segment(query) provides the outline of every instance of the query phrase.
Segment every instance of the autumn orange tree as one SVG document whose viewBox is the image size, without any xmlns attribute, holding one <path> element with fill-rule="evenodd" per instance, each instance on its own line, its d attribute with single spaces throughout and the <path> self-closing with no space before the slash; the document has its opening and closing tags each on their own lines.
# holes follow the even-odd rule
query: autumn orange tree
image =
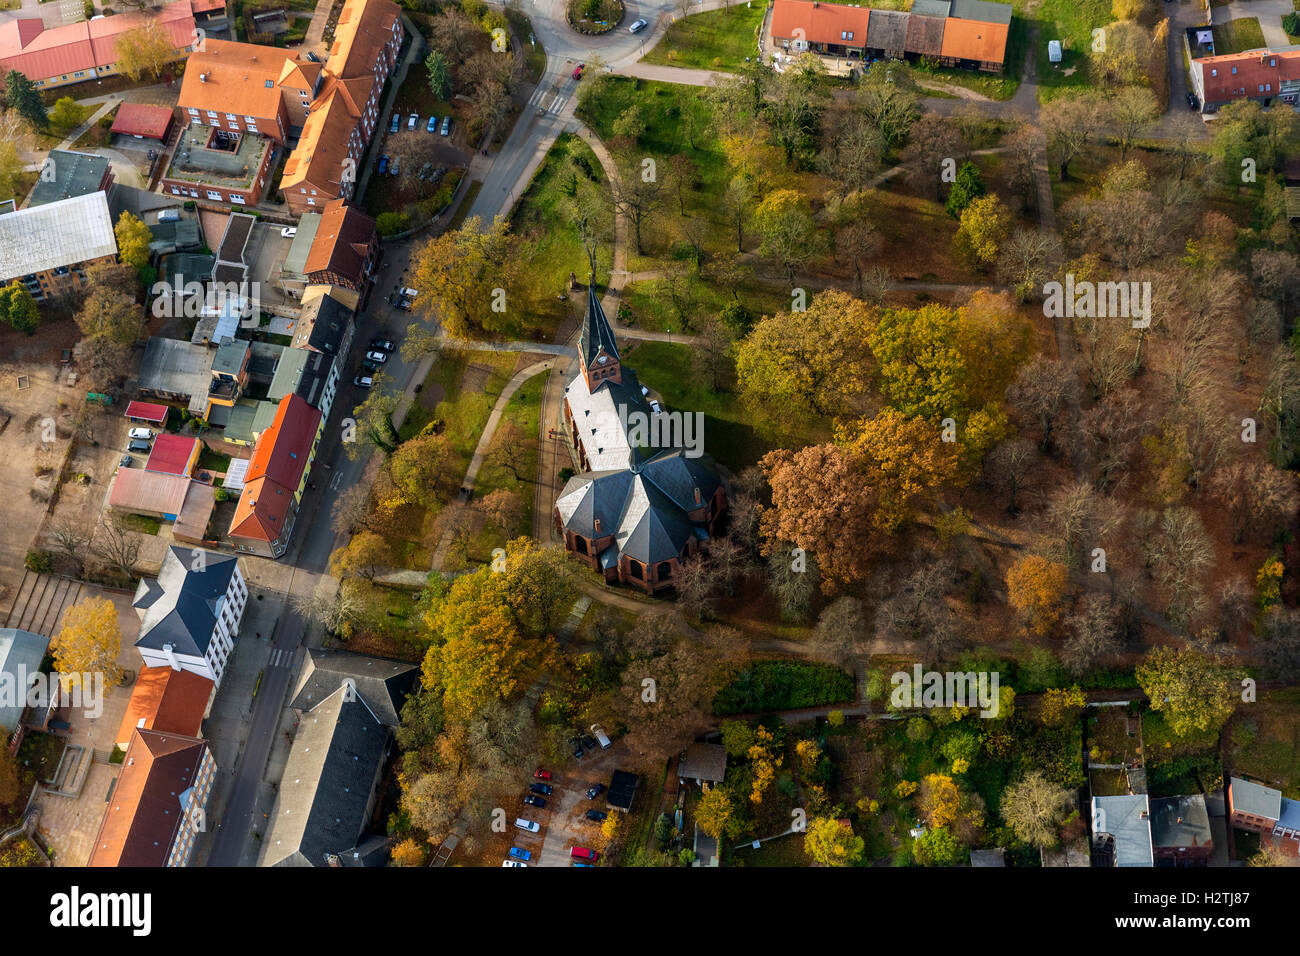
<svg viewBox="0 0 1300 956">
<path fill-rule="evenodd" d="M 386 538 L 372 532 L 362 531 L 352 537 L 344 547 L 335 550 L 330 557 L 330 573 L 337 578 L 363 577 L 367 580 L 372 580 L 380 568 L 392 566 L 394 559 Z"/>
<path fill-rule="evenodd" d="M 893 408 L 885 408 L 874 417 L 864 418 L 850 426 L 840 426 L 837 439 L 855 454 L 866 483 L 875 489 L 878 499 L 872 520 L 879 530 L 892 533 L 914 516 L 918 499 L 952 479 L 958 470 L 956 444 L 943 441 L 939 428 L 919 418 L 910 418 Z"/>
<path fill-rule="evenodd" d="M 822 590 L 829 594 L 843 584 L 861 579 L 868 570 L 871 538 L 875 530 L 876 491 L 864 482 L 856 461 L 850 453 L 832 444 L 808 446 L 798 451 L 778 450 L 769 453 L 759 462 L 772 490 L 772 507 L 763 510 L 760 520 L 764 554 L 771 556 L 793 545 L 815 555 L 822 574 Z"/>
<path fill-rule="evenodd" d="M 923 778 L 918 797 L 918 810 L 930 827 L 943 827 L 955 822 L 961 813 L 962 805 L 961 795 L 952 778 L 941 774 L 930 774 Z"/>
<path fill-rule="evenodd" d="M 1019 559 L 1009 569 L 1006 576 L 1009 604 L 1020 613 L 1028 630 L 1035 635 L 1046 635 L 1056 628 L 1064 611 L 1069 572 L 1064 565 L 1038 555 L 1029 554 Z"/>
<path fill-rule="evenodd" d="M 447 334 L 456 339 L 479 340 L 523 325 L 522 304 L 511 302 L 512 261 L 516 242 L 505 219 L 499 216 L 486 229 L 479 217 L 471 217 L 458 229 L 449 231 L 427 242 L 416 251 L 413 261 L 413 284 L 419 293 L 414 304 L 427 317 L 440 321 Z"/>
<path fill-rule="evenodd" d="M 713 787 L 703 793 L 695 808 L 695 822 L 703 832 L 715 838 L 722 838 L 724 834 L 728 833 L 732 823 L 734 807 L 729 793 L 718 787 Z"/>
<path fill-rule="evenodd" d="M 80 682 L 80 674 L 101 672 L 106 686 L 113 686 L 121 679 L 122 673 L 116 662 L 121 649 L 121 635 L 116 608 L 112 601 L 105 598 L 88 598 L 69 608 L 64 615 L 62 628 L 51 642 L 55 669 L 74 685 Z"/>
</svg>

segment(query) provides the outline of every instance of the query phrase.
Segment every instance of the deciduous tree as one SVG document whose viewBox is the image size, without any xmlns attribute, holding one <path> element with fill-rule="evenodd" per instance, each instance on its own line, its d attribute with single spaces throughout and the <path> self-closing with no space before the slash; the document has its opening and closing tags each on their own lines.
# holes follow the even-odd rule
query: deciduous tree
<svg viewBox="0 0 1300 956">
<path fill-rule="evenodd" d="M 1045 635 L 1054 630 L 1061 618 L 1068 579 L 1068 572 L 1065 566 L 1038 555 L 1029 554 L 1017 560 L 1009 569 L 1006 576 L 1009 603 L 1023 618 L 1027 628 L 1034 634 Z"/>
<path fill-rule="evenodd" d="M 1068 810 L 1070 799 L 1069 791 L 1047 779 L 1040 771 L 1032 770 L 1022 776 L 1004 791 L 1001 806 L 1001 814 L 1018 839 L 1035 847 L 1044 848 L 1056 845 L 1059 841 L 1058 829 Z"/>
<path fill-rule="evenodd" d="M 122 673 L 116 662 L 121 650 L 121 635 L 116 608 L 112 601 L 105 598 L 87 598 L 65 610 L 60 631 L 51 642 L 55 670 L 75 686 L 80 684 L 82 674 L 102 673 L 105 687 L 113 687 L 120 679 Z"/>
<path fill-rule="evenodd" d="M 862 861 L 865 851 L 865 840 L 856 834 L 848 823 L 831 817 L 818 817 L 809 821 L 804 839 L 804 851 L 815 861 L 821 865 L 835 867 L 856 866 Z"/>
<path fill-rule="evenodd" d="M 1240 695 L 1239 671 L 1209 654 L 1192 648 L 1174 649 L 1164 645 L 1153 649 L 1135 669 L 1136 678 L 1150 700 L 1150 707 L 1162 713 L 1173 732 L 1179 736 L 1213 733 L 1218 731 L 1232 714 Z"/>
</svg>

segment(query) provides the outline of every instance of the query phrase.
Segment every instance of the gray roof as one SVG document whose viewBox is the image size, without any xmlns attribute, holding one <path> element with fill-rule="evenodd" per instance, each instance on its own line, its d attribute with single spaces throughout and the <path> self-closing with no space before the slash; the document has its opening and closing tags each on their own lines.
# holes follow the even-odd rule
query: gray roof
<svg viewBox="0 0 1300 956">
<path fill-rule="evenodd" d="M 148 226 L 153 238 L 149 245 L 151 253 L 165 255 L 173 253 L 179 249 L 198 248 L 202 245 L 198 221 L 191 219 L 182 219 L 178 221 L 152 224 Z M 191 278 L 203 280 L 211 273 L 212 265 L 211 260 L 206 271 L 200 274 L 196 273 L 191 274 Z"/>
<path fill-rule="evenodd" d="M 295 327 L 292 345 L 302 350 L 308 348 L 333 355 L 338 353 L 352 317 L 352 309 L 329 294 L 318 296 L 303 306 Z"/>
<path fill-rule="evenodd" d="M 591 466 L 595 470 L 629 467 L 643 458 L 630 442 L 625 423 L 636 419 L 632 416 L 643 416 L 641 420 L 649 422 L 654 413 L 642 392 L 640 383 L 633 370 L 625 365 L 621 367 L 621 381 L 606 379 L 598 382 L 594 391 L 590 391 L 581 370 L 565 388 L 565 396 Z"/>
<path fill-rule="evenodd" d="M 724 781 L 726 766 L 726 748 L 720 744 L 695 742 L 689 745 L 679 760 L 677 774 L 679 778 L 698 780 L 715 783 Z"/>
<path fill-rule="evenodd" d="M 176 252 L 165 256 L 160 264 L 159 278 L 174 285 L 193 282 L 206 287 L 216 260 L 207 254 Z"/>
<path fill-rule="evenodd" d="M 293 348 L 285 348 L 279 357 L 267 396 L 270 401 L 277 401 L 285 396 L 296 392 L 311 352 L 303 349 Z"/>
<path fill-rule="evenodd" d="M 161 650 L 169 643 L 178 654 L 201 657 L 205 655 L 227 590 L 237 565 L 236 557 L 204 551 L 203 570 L 190 570 L 195 562 L 195 553 L 202 550 L 172 545 L 166 552 L 157 578 L 141 580 L 132 604 L 141 614 L 141 630 L 134 646 Z"/>
<path fill-rule="evenodd" d="M 931 17 L 946 18 L 949 14 L 951 5 L 950 0 L 914 0 L 910 12 L 914 15 Z"/>
<path fill-rule="evenodd" d="M 95 193 L 101 189 L 105 175 L 111 167 L 110 159 L 94 154 L 52 148 L 49 154 L 53 178 L 38 180 L 28 200 L 27 208 L 44 205 L 61 200 Z"/>
<path fill-rule="evenodd" d="M 614 334 L 603 311 L 593 282 L 588 284 L 588 299 L 587 310 L 579 338 L 579 353 L 588 367 L 603 353 L 616 361 L 620 358 Z"/>
<path fill-rule="evenodd" d="M 992 849 L 978 849 L 970 851 L 970 862 L 972 867 L 998 868 L 1005 867 L 1004 849 L 1000 848 Z"/>
<path fill-rule="evenodd" d="M 267 342 L 252 342 L 249 370 L 250 379 L 263 382 L 268 384 L 274 379 L 277 368 L 285 352 L 290 350 L 279 344 Z"/>
<path fill-rule="evenodd" d="M 1194 847 L 1211 845 L 1213 841 L 1205 800 L 1202 794 L 1151 799 L 1151 824 L 1152 844 L 1157 847 Z"/>
<path fill-rule="evenodd" d="M 905 45 L 908 17 L 906 12 L 872 9 L 869 15 L 865 47 L 873 49 L 902 52 Z"/>
<path fill-rule="evenodd" d="M 6 702 L 6 695 L 0 695 L 0 730 L 11 732 L 16 728 L 25 707 L 26 693 L 33 675 L 38 674 L 49 645 L 49 638 L 32 632 L 11 628 L 0 628 L 0 674 L 6 675 L 14 682 L 13 687 L 15 696 L 12 705 Z"/>
<path fill-rule="evenodd" d="M 202 412 L 206 405 L 206 399 L 211 380 L 211 365 L 214 352 L 205 345 L 155 336 L 151 336 L 147 343 L 137 380 L 137 388 L 144 390 L 190 397 L 190 412 Z"/>
<path fill-rule="evenodd" d="M 220 409 L 226 412 L 224 424 L 224 436 L 227 440 L 249 443 L 253 442 L 259 434 L 272 424 L 277 410 L 277 404 L 272 402 L 243 399 L 228 408 L 224 406 L 215 406 L 209 418 L 210 424 L 218 425 L 216 411 Z"/>
<path fill-rule="evenodd" d="M 336 359 L 332 355 L 321 352 L 309 352 L 307 361 L 298 379 L 295 393 L 314 408 L 320 408 L 324 393 Z"/>
<path fill-rule="evenodd" d="M 1009 24 L 1012 16 L 1012 5 L 1005 3 L 989 2 L 989 0 L 952 0 L 949 16 L 953 18 L 986 22 L 1000 24 Z M 874 19 L 877 11 L 873 10 L 870 17 Z"/>
<path fill-rule="evenodd" d="M 1233 810 L 1275 820 L 1279 819 L 1281 808 L 1281 794 L 1278 790 L 1236 777 L 1230 777 L 1230 797 Z"/>
<path fill-rule="evenodd" d="M 405 698 L 414 686 L 418 671 L 416 664 L 365 656 L 345 651 L 311 649 L 308 654 L 291 701 L 292 708 L 308 711 L 335 692 L 346 679 L 350 681 L 381 723 L 394 729 L 400 721 L 400 711 Z"/>
<path fill-rule="evenodd" d="M 636 475 L 630 488 L 615 538 L 620 553 L 645 564 L 668 560 L 680 556 L 695 533 L 693 524 L 669 499 L 642 475 Z"/>
<path fill-rule="evenodd" d="M 287 274 L 305 277 L 305 266 L 322 218 L 321 213 L 308 213 L 300 217 L 297 227 L 297 232 L 291 244 L 282 268 Z"/>
<path fill-rule="evenodd" d="M 217 348 L 210 371 L 233 376 L 238 375 L 243 368 L 245 359 L 250 350 L 250 344 L 247 340 L 233 339 L 226 339 Z"/>
<path fill-rule="evenodd" d="M 221 262 L 244 264 L 244 251 L 256 220 L 252 215 L 239 213 L 232 213 L 227 220 L 223 234 L 216 250 L 217 259 Z"/>
<path fill-rule="evenodd" d="M 106 197 L 102 191 L 61 200 L 0 215 L 0 282 L 60 267 L 70 267 L 88 261 L 117 254 L 118 249 Z"/>
<path fill-rule="evenodd" d="M 328 866 L 330 854 L 344 856 L 356 848 L 368 824 L 367 812 L 374 787 L 384 761 L 389 734 L 359 694 L 349 698 L 341 686 L 302 717 L 281 779 L 272 819 L 265 836 L 262 866 Z"/>
<path fill-rule="evenodd" d="M 1122 867 L 1149 867 L 1154 866 L 1148 798 L 1146 794 L 1096 797 L 1092 799 L 1093 814 L 1092 819 L 1100 824 L 1094 838 L 1104 833 L 1113 836 L 1115 847 L 1115 865 Z"/>
</svg>

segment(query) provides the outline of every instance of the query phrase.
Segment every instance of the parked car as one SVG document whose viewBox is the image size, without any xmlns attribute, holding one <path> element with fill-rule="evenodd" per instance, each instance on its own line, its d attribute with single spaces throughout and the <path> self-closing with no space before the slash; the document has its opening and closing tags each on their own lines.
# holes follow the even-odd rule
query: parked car
<svg viewBox="0 0 1300 956">
<path fill-rule="evenodd" d="M 401 295 L 413 301 L 419 294 L 417 290 L 407 287 L 400 290 Z"/>
<path fill-rule="evenodd" d="M 389 156 L 385 154 L 380 156 L 377 167 L 377 172 L 382 174 L 386 172 L 390 160 Z"/>
<path fill-rule="evenodd" d="M 546 801 L 544 798 L 530 794 L 523 798 L 525 804 L 540 808 L 546 808 Z"/>
<path fill-rule="evenodd" d="M 602 727 L 598 724 L 592 724 L 590 729 L 602 749 L 607 749 L 611 746 L 611 742 Z"/>
<path fill-rule="evenodd" d="M 577 867 L 590 868 L 593 866 L 591 864 L 571 861 L 570 867 Z"/>
<path fill-rule="evenodd" d="M 129 430 L 129 438 L 134 439 L 148 440 L 154 438 L 154 433 L 151 429 L 143 427 L 136 427 Z"/>
<path fill-rule="evenodd" d="M 586 819 L 595 822 L 602 822 L 607 818 L 607 813 L 603 811 L 593 809 L 586 811 L 585 815 Z"/>
<path fill-rule="evenodd" d="M 396 347 L 392 341 L 380 338 L 375 338 L 370 341 L 369 347 L 387 352 L 395 351 Z"/>
<path fill-rule="evenodd" d="M 629 32 L 634 34 L 645 28 L 648 24 L 648 20 L 642 18 L 635 21 L 629 28 Z"/>
<path fill-rule="evenodd" d="M 437 131 L 438 119 L 435 115 L 431 115 L 428 120 L 426 127 L 427 132 L 434 133 Z"/>
<path fill-rule="evenodd" d="M 147 441 L 136 439 L 129 442 L 127 447 L 128 451 L 140 453 L 148 453 L 151 447 Z"/>
<path fill-rule="evenodd" d="M 360 365 L 361 373 L 368 376 L 374 376 L 382 369 L 376 362 L 364 361 Z"/>
<path fill-rule="evenodd" d="M 531 851 L 522 848 L 516 847 L 509 850 L 509 856 L 515 859 L 526 861 L 531 859 Z"/>
<path fill-rule="evenodd" d="M 656 400 L 650 400 L 649 403 L 653 414 L 658 415 L 663 413 L 662 405 Z"/>
<path fill-rule="evenodd" d="M 409 131 L 414 131 L 417 127 L 419 119 L 419 115 L 416 112 L 409 115 L 407 127 Z"/>
<path fill-rule="evenodd" d="M 157 222 L 162 223 L 179 221 L 180 217 L 180 210 L 176 208 L 170 208 L 160 211 L 157 215 Z"/>
<path fill-rule="evenodd" d="M 551 785 L 543 783 L 533 783 L 529 788 L 532 793 L 544 795 L 551 795 L 553 791 L 553 787 Z"/>
<path fill-rule="evenodd" d="M 585 68 L 585 63 L 580 63 L 574 70 L 572 74 L 573 79 L 577 80 L 580 79 Z"/>
<path fill-rule="evenodd" d="M 367 351 L 365 358 L 368 361 L 381 365 L 387 361 L 388 356 L 386 352 L 377 350 Z"/>
<path fill-rule="evenodd" d="M 449 115 L 443 119 L 440 130 L 440 134 L 443 136 L 448 136 L 450 132 L 452 123 L 452 117 Z"/>
<path fill-rule="evenodd" d="M 389 168 L 389 173 L 393 176 L 397 176 L 399 172 L 399 158 L 393 158 Z"/>
<path fill-rule="evenodd" d="M 122 457 L 119 462 L 119 467 L 132 467 L 135 458 L 129 454 Z"/>
<path fill-rule="evenodd" d="M 287 238 L 292 238 L 296 237 L 297 231 L 297 227 L 283 227 L 281 230 L 282 237 Z"/>
<path fill-rule="evenodd" d="M 502 866 L 506 868 L 521 868 L 528 867 L 526 863 L 515 860 L 503 860 Z"/>
<path fill-rule="evenodd" d="M 603 793 L 606 789 L 605 785 L 601 783 L 597 783 L 588 788 L 586 795 L 588 799 L 595 799 Z"/>
<path fill-rule="evenodd" d="M 534 778 L 539 780 L 548 782 L 551 781 L 552 777 L 551 773 L 544 769 L 538 768 L 534 774 Z"/>
<path fill-rule="evenodd" d="M 373 386 L 373 378 L 369 376 L 358 376 L 354 378 L 354 386 L 362 388 L 369 388 Z"/>
<path fill-rule="evenodd" d="M 592 862 L 596 862 L 599 858 L 599 852 L 593 849 L 578 846 L 574 846 L 570 851 L 570 857 L 575 859 L 586 860 Z"/>
<path fill-rule="evenodd" d="M 394 114 L 391 120 L 389 132 L 394 133 L 398 132 L 400 128 L 400 115 Z"/>
<path fill-rule="evenodd" d="M 514 825 L 518 828 L 527 832 L 536 833 L 540 831 L 540 826 L 537 822 L 528 820 L 523 818 L 517 818 Z"/>
<path fill-rule="evenodd" d="M 575 758 L 580 759 L 584 756 L 584 751 L 580 739 L 575 736 L 570 738 L 569 744 L 572 752 Z"/>
<path fill-rule="evenodd" d="M 594 738 L 587 734 L 582 734 L 581 741 L 583 748 L 587 751 L 592 751 L 598 746 L 597 742 Z"/>
</svg>

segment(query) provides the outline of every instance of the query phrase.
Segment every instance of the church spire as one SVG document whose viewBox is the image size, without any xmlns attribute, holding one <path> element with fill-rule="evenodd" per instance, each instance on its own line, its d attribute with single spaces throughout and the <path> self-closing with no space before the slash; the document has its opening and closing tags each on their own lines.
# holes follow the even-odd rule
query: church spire
<svg viewBox="0 0 1300 956">
<path fill-rule="evenodd" d="M 587 308 L 578 342 L 578 351 L 588 388 L 592 390 L 604 381 L 621 382 L 621 372 L 618 348 L 614 333 L 604 313 L 597 294 L 593 275 L 589 279 Z"/>
</svg>

